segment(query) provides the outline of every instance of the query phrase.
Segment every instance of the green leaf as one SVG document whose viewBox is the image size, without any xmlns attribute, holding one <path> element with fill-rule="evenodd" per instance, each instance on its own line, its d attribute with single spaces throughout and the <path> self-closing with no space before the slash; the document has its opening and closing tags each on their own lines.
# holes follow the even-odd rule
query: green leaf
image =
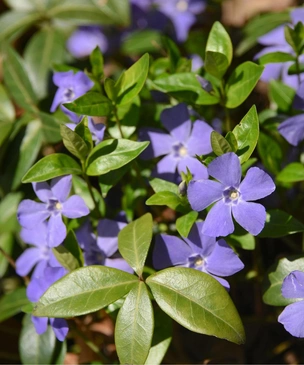
<svg viewBox="0 0 304 365">
<path fill-rule="evenodd" d="M 151 186 L 155 192 L 156 193 L 164 191 L 168 191 L 174 193 L 174 194 L 178 194 L 179 192 L 178 186 L 175 184 L 171 182 L 157 178 L 154 178 L 149 181 L 149 182 Z"/>
<path fill-rule="evenodd" d="M 115 342 L 118 356 L 121 364 L 144 364 L 150 350 L 153 333 L 154 325 L 153 309 L 145 283 L 140 281 L 129 293 L 126 298 L 123 305 L 120 310 L 117 319 L 115 327 Z"/>
<path fill-rule="evenodd" d="M 281 168 L 281 164 L 283 156 L 282 150 L 278 142 L 272 137 L 262 132 L 261 131 L 259 138 L 257 148 L 260 157 L 263 163 L 267 170 L 276 175 L 280 172 Z"/>
<path fill-rule="evenodd" d="M 302 63 L 301 63 L 298 65 L 295 64 L 297 63 L 293 63 L 288 69 L 288 75 L 294 75 L 299 73 L 303 73 L 304 71 L 304 64 Z"/>
<path fill-rule="evenodd" d="M 147 213 L 141 217 L 130 223 L 119 232 L 118 239 L 118 244 L 119 250 L 122 256 L 138 275 L 138 276 L 142 276 L 143 269 L 152 239 L 153 221 L 152 217 L 150 213 Z"/>
<path fill-rule="evenodd" d="M 165 205 L 169 207 L 174 210 L 184 213 L 185 213 L 189 212 L 186 206 L 184 206 L 184 202 L 181 197 L 174 193 L 170 191 L 161 191 L 153 195 L 146 201 L 146 205 L 161 205 L 159 206 Z"/>
<path fill-rule="evenodd" d="M 160 32 L 156 30 L 146 29 L 140 29 L 142 30 L 135 31 L 128 34 L 123 38 L 122 49 L 121 49 L 124 54 L 128 56 L 133 55 L 138 55 L 147 52 L 151 53 L 159 51 L 157 45 L 161 45 L 161 36 Z"/>
<path fill-rule="evenodd" d="M 34 326 L 31 320 L 31 315 L 27 314 L 23 320 L 23 325 L 20 336 L 19 341 L 19 351 L 21 360 L 23 364 L 33 364 L 37 365 L 42 364 L 62 364 L 66 353 L 66 342 L 57 341 L 54 332 L 50 325 L 47 327 L 47 331 L 41 335 L 37 334 Z"/>
<path fill-rule="evenodd" d="M 170 67 L 170 72 L 175 74 L 178 66 L 178 64 L 181 58 L 181 55 L 178 47 L 177 46 L 169 37 L 163 36 L 162 39 L 162 43 L 168 54 L 169 61 Z"/>
<path fill-rule="evenodd" d="M 46 156 L 37 162 L 25 175 L 22 180 L 23 183 L 35 182 L 39 182 L 44 181 L 57 177 L 65 175 L 74 174 L 78 175 L 83 173 L 79 165 L 74 159 L 67 155 L 58 153 Z"/>
<path fill-rule="evenodd" d="M 218 281 L 208 274 L 189 268 L 170 268 L 161 271 L 148 277 L 146 281 L 150 288 L 156 301 L 163 311 L 183 326 L 194 332 L 210 335 L 229 340 L 238 344 L 244 343 L 245 339 L 245 332 L 241 320 L 233 303 L 229 295 L 223 286 Z"/>
<path fill-rule="evenodd" d="M 155 89 L 163 92 L 168 93 L 180 101 L 202 105 L 211 105 L 219 103 L 219 97 L 212 94 L 204 90 L 194 74 L 192 73 L 181 73 L 163 77 L 153 81 L 152 86 Z"/>
<path fill-rule="evenodd" d="M 14 238 L 13 233 L 7 232 L 5 233 L 0 233 L 0 247 L 9 255 L 11 255 L 13 250 L 14 244 Z M 9 264 L 6 258 L 1 254 L 0 257 L 0 277 L 3 277 L 6 272 L 7 269 Z M 18 224 L 17 221 L 16 224 Z"/>
<path fill-rule="evenodd" d="M 270 63 L 281 63 L 283 62 L 294 61 L 296 57 L 289 53 L 279 52 L 271 52 L 273 53 L 269 53 L 265 54 L 259 58 L 259 62 L 262 66 L 263 65 Z"/>
<path fill-rule="evenodd" d="M 39 120 L 34 120 L 27 125 L 25 134 L 21 144 L 19 152 L 20 158 L 19 158 L 12 185 L 12 189 L 16 189 L 21 183 L 21 180 L 24 175 L 33 164 L 35 162 L 40 150 L 42 142 L 42 137 L 43 139 L 41 128 L 41 124 Z"/>
<path fill-rule="evenodd" d="M 51 317 L 60 318 L 71 317 L 94 312 L 114 302 L 129 292 L 138 282 L 138 278 L 135 276 L 120 270 L 104 266 L 94 265 L 77 269 L 62 278 L 51 286 L 43 295 L 40 299 L 32 315 L 43 317 Z"/>
<path fill-rule="evenodd" d="M 93 144 L 92 135 L 88 127 L 88 117 L 86 116 L 84 116 L 81 121 L 82 122 L 78 123 L 75 129 L 75 132 L 83 139 L 87 146 L 89 151 L 91 151 L 93 147 Z"/>
<path fill-rule="evenodd" d="M 106 78 L 104 82 L 104 85 L 105 91 L 107 95 L 110 100 L 114 101 L 116 96 L 115 93 L 115 81 L 109 78 Z"/>
<path fill-rule="evenodd" d="M 296 219 L 291 215 L 283 211 L 279 210 L 269 210 L 267 213 L 265 226 L 261 233 L 257 236 L 262 237 L 271 237 L 273 238 L 282 237 L 299 232 L 304 232 L 304 225 Z"/>
<path fill-rule="evenodd" d="M 26 293 L 26 289 L 24 288 L 17 288 L 17 289 L 1 297 L 0 302 L 0 322 L 12 317 L 17 314 L 21 312 L 21 308 L 29 303 L 29 301 L 27 298 Z"/>
<path fill-rule="evenodd" d="M 131 167 L 131 163 L 129 163 L 116 170 L 111 171 L 105 174 L 98 177 L 100 187 L 102 194 L 102 195 L 105 199 L 110 189 L 117 184 L 126 173 Z"/>
<path fill-rule="evenodd" d="M 149 142 L 136 142 L 129 140 L 121 139 L 117 140 L 109 139 L 100 143 L 93 149 L 88 157 L 87 162 L 87 171 L 86 171 L 89 176 L 96 176 L 104 174 L 117 169 L 125 165 L 136 158 L 149 144 Z"/>
<path fill-rule="evenodd" d="M 255 248 L 255 240 L 254 236 L 249 233 L 246 233 L 241 235 L 233 234 L 232 234 L 227 237 L 226 238 L 227 242 L 233 246 L 241 247 L 242 249 L 247 250 L 254 250 Z"/>
<path fill-rule="evenodd" d="M 183 216 L 178 218 L 176 221 L 176 228 L 179 234 L 184 237 L 187 237 L 190 231 L 198 216 L 198 212 L 192 211 Z"/>
<path fill-rule="evenodd" d="M 206 53 L 205 60 L 205 70 L 213 76 L 219 79 L 222 79 L 227 70 L 229 65 L 228 62 L 227 57 L 223 54 L 216 52 L 207 51 Z"/>
<path fill-rule="evenodd" d="M 90 61 L 92 68 L 92 73 L 97 80 L 101 80 L 104 74 L 103 71 L 104 65 L 104 61 L 103 56 L 99 47 L 97 45 L 96 48 L 91 52 L 90 57 Z"/>
<path fill-rule="evenodd" d="M 227 82 L 225 90 L 226 92 L 226 101 L 225 106 L 228 108 L 235 108 L 242 104 L 245 101 L 252 91 L 257 83 L 265 67 L 257 65 L 253 62 L 247 61 L 238 66 L 232 73 L 229 78 Z"/>
<path fill-rule="evenodd" d="M 300 55 L 303 49 L 304 43 L 304 27 L 302 23 L 298 22 L 293 29 L 290 26 L 286 25 L 284 29 L 285 38 L 287 42 L 293 49 L 297 55 Z"/>
<path fill-rule="evenodd" d="M 50 143 L 57 143 L 61 140 L 60 129 L 60 124 L 59 120 L 54 117 L 54 115 L 51 115 L 47 113 L 39 112 L 38 115 L 39 119 L 41 123 L 41 130 L 43 134 L 44 140 L 45 142 Z"/>
<path fill-rule="evenodd" d="M 146 52 L 136 63 L 131 66 L 128 70 L 124 71 L 120 77 L 114 85 L 115 99 L 116 104 L 121 105 L 129 103 L 137 95 L 138 95 L 145 83 L 148 74 L 149 66 L 149 56 Z"/>
<path fill-rule="evenodd" d="M 237 140 L 234 134 L 232 134 L 234 133 L 230 131 L 226 134 L 225 138 L 230 145 L 233 152 L 236 152 L 238 148 L 238 145 Z"/>
<path fill-rule="evenodd" d="M 289 183 L 297 182 L 302 181 L 304 180 L 304 167 L 302 163 L 296 162 L 294 163 L 289 164 L 277 175 L 276 180 L 280 182 Z"/>
<path fill-rule="evenodd" d="M 246 115 L 243 118 L 239 124 L 233 129 L 233 133 L 237 140 L 238 149 L 237 153 L 240 159 L 241 164 L 247 161 L 253 152 L 257 144 L 259 137 L 259 121 L 255 105 L 253 105 Z"/>
<path fill-rule="evenodd" d="M 13 105 L 8 95 L 6 90 L 2 84 L 0 84 L 0 103 L 1 107 L 0 112 L 0 122 L 7 122 L 9 125 L 9 122 L 13 122 L 15 119 L 15 110 Z"/>
<path fill-rule="evenodd" d="M 19 55 L 12 48 L 8 47 L 5 54 L 5 58 L 3 64 L 3 70 L 4 80 L 7 87 L 9 91 L 18 105 L 23 108 L 31 111 L 36 109 L 37 98 L 32 87 L 23 61 Z"/>
<path fill-rule="evenodd" d="M 34 89 L 39 99 L 43 99 L 47 96 L 49 76 L 51 70 L 51 66 L 54 62 L 63 63 L 67 58 L 66 43 L 66 39 L 63 33 L 57 29 L 46 27 L 34 34 L 34 35 L 27 44 L 24 53 L 25 66 L 28 72 L 28 75 L 32 83 Z"/>
<path fill-rule="evenodd" d="M 7 141 L 13 129 L 13 123 L 9 122 L 6 122 L 0 121 L 0 147 L 1 147 L 3 143 Z"/>
<path fill-rule="evenodd" d="M 111 0 L 110 2 L 106 2 L 98 0 L 93 0 L 93 4 L 94 2 L 100 10 L 102 12 L 115 23 L 118 24 L 122 25 L 127 26 L 130 24 L 130 3 L 124 0 Z"/>
<path fill-rule="evenodd" d="M 21 199 L 23 194 L 20 192 L 12 192 L 8 194 L 7 194 L 0 204 L 0 218 L 1 216 L 0 225 L 0 232 L 3 233 L 11 232 L 15 232 L 19 229 L 19 225 L 17 221 L 17 208 Z"/>
<path fill-rule="evenodd" d="M 295 94 L 295 90 L 282 82 L 278 80 L 271 80 L 270 83 L 270 99 L 278 106 L 279 110 L 284 111 L 282 112 L 287 112 L 291 109 Z"/>
<path fill-rule="evenodd" d="M 268 275 L 268 282 L 263 286 L 267 288 L 263 295 L 263 300 L 266 304 L 270 305 L 279 306 L 285 306 L 298 300 L 299 299 L 288 299 L 282 296 L 281 290 L 283 281 L 287 275 L 296 270 L 303 271 L 304 265 L 304 258 L 300 258 L 292 261 L 290 261 L 286 258 L 283 258 L 274 266 L 269 270 L 271 270 Z"/>
<path fill-rule="evenodd" d="M 63 123 L 60 127 L 61 134 L 63 141 L 64 146 L 68 149 L 67 150 L 82 161 L 86 161 L 85 160 L 89 152 L 87 145 L 83 139 L 75 132 L 65 125 Z"/>
<path fill-rule="evenodd" d="M 103 95 L 96 92 L 90 91 L 70 103 L 63 104 L 67 109 L 78 114 L 90 116 L 107 116 L 111 113 L 112 105 L 109 99 Z"/>
<path fill-rule="evenodd" d="M 228 142 L 222 135 L 215 131 L 212 131 L 211 136 L 211 144 L 213 152 L 218 156 L 222 156 L 221 155 L 229 152 L 233 152 L 231 145 Z"/>
</svg>

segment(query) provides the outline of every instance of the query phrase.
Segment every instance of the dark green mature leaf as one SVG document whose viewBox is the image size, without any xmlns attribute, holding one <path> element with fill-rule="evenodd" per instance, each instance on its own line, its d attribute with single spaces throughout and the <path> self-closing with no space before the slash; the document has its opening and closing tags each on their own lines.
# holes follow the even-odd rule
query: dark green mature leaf
<svg viewBox="0 0 304 365">
<path fill-rule="evenodd" d="M 157 178 L 153 178 L 153 179 L 149 181 L 149 182 L 151 186 L 155 192 L 156 193 L 164 191 L 169 191 L 175 194 L 178 194 L 179 192 L 178 186 L 176 184 Z"/>
<path fill-rule="evenodd" d="M 208 274 L 189 268 L 169 268 L 152 275 L 146 281 L 150 288 L 156 301 L 163 311 L 183 326 L 194 332 L 211 335 L 231 341 L 240 344 L 244 343 L 245 339 L 245 332 L 241 320 L 233 303 L 229 295 L 223 286 L 218 281 Z"/>
<path fill-rule="evenodd" d="M 115 81 L 109 78 L 106 78 L 104 82 L 104 85 L 105 91 L 107 95 L 110 100 L 114 101 L 116 96 L 115 93 Z"/>
<path fill-rule="evenodd" d="M 235 108 L 242 104 L 247 98 L 254 88 L 258 81 L 265 67 L 257 65 L 253 62 L 247 61 L 238 66 L 232 73 L 229 78 L 227 82 L 225 90 L 226 94 L 226 101 L 225 106 L 228 108 Z"/>
<path fill-rule="evenodd" d="M 63 123 L 60 127 L 61 134 L 63 141 L 63 143 L 67 149 L 69 151 L 75 156 L 79 158 L 81 161 L 85 161 L 86 158 L 89 152 L 87 145 L 83 139 L 75 132 L 65 125 Z"/>
<path fill-rule="evenodd" d="M 0 147 L 7 139 L 10 135 L 13 129 L 13 123 L 9 122 L 6 122 L 0 121 Z"/>
<path fill-rule="evenodd" d="M 234 134 L 232 134 L 234 133 L 230 131 L 226 134 L 225 138 L 230 145 L 232 149 L 233 152 L 236 152 L 238 148 L 238 145 L 237 140 Z"/>
<path fill-rule="evenodd" d="M 116 321 L 115 330 L 115 342 L 118 356 L 121 364 L 137 364 L 141 365 L 145 363 L 147 357 L 150 349 L 153 334 L 154 324 L 153 309 L 145 283 L 140 281 L 129 293 L 126 298 L 123 305 L 120 310 Z"/>
<path fill-rule="evenodd" d="M 152 239 L 153 221 L 152 217 L 150 213 L 147 213 L 141 217 L 130 223 L 119 232 L 118 239 L 118 244 L 119 250 L 122 256 L 139 276 L 142 276 L 143 269 Z"/>
<path fill-rule="evenodd" d="M 233 133 L 237 140 L 238 149 L 237 153 L 240 159 L 241 164 L 247 161 L 253 152 L 257 144 L 259 137 L 259 121 L 255 105 L 253 105 L 246 115 L 243 118 L 239 124 L 233 129 Z"/>
<path fill-rule="evenodd" d="M 90 55 L 90 61 L 92 68 L 92 73 L 97 80 L 100 80 L 103 76 L 104 61 L 103 56 L 99 47 L 97 45 L 96 47 L 92 52 Z"/>
<path fill-rule="evenodd" d="M 219 103 L 219 97 L 215 96 L 204 90 L 194 74 L 195 73 L 181 73 L 163 77 L 153 81 L 152 86 L 155 89 L 163 92 L 168 93 L 177 99 L 183 101 L 200 105 L 211 105 Z"/>
<path fill-rule="evenodd" d="M 0 302 L 0 322 L 1 322 L 15 315 L 16 314 L 21 312 L 21 308 L 29 303 L 29 300 L 27 299 L 26 292 L 26 288 L 17 288 L 17 289 L 1 297 Z"/>
<path fill-rule="evenodd" d="M 302 53 L 304 45 L 304 28 L 303 23 L 299 21 L 294 27 L 291 27 L 287 25 L 284 27 L 285 39 L 290 45 L 298 56 Z"/>
<path fill-rule="evenodd" d="M 215 131 L 214 130 L 211 134 L 211 144 L 213 152 L 218 156 L 222 156 L 221 155 L 229 152 L 233 152 L 231 145 L 228 142 L 222 135 Z"/>
<path fill-rule="evenodd" d="M 138 95 L 145 83 L 148 74 L 149 66 L 149 56 L 146 52 L 136 63 L 131 66 L 128 70 L 124 71 L 120 77 L 114 85 L 115 99 L 116 104 L 123 105 L 129 103 L 137 95 Z"/>
<path fill-rule="evenodd" d="M 198 216 L 198 212 L 192 211 L 183 216 L 178 218 L 176 221 L 176 228 L 179 234 L 184 237 L 187 237 L 190 231 Z"/>
<path fill-rule="evenodd" d="M 258 152 L 263 163 L 267 170 L 276 175 L 276 174 L 280 172 L 281 168 L 281 164 L 283 156 L 282 150 L 278 142 L 272 137 L 262 132 L 261 131 L 259 138 L 257 148 Z"/>
<path fill-rule="evenodd" d="M 270 83 L 270 99 L 276 103 L 280 111 L 281 110 L 284 112 L 288 112 L 290 109 L 292 105 L 295 94 L 295 90 L 282 82 L 278 80 L 271 80 Z"/>
<path fill-rule="evenodd" d="M 304 225 L 292 216 L 284 211 L 278 210 L 268 210 L 267 214 L 265 226 L 261 233 L 257 236 L 262 237 L 272 237 L 274 238 L 281 237 L 299 232 L 304 232 Z"/>
<path fill-rule="evenodd" d="M 82 122 L 78 123 L 75 129 L 75 132 L 83 139 L 87 146 L 90 152 L 92 150 L 93 146 L 92 134 L 91 133 L 88 127 L 88 117 L 86 116 L 84 116 L 81 121 Z"/>
<path fill-rule="evenodd" d="M 0 232 L 2 233 L 11 232 L 15 232 L 18 230 L 19 226 L 16 215 L 18 206 L 23 194 L 20 192 L 12 192 L 8 194 L 7 194 L 1 202 L 0 205 Z"/>
<path fill-rule="evenodd" d="M 105 96 L 97 92 L 89 91 L 89 92 L 78 98 L 72 102 L 64 104 L 67 109 L 72 111 L 78 114 L 90 116 L 107 116 L 110 114 L 112 107 L 111 101 Z"/>
<path fill-rule="evenodd" d="M 2 84 L 0 84 L 0 103 L 1 107 L 0 112 L 0 122 L 13 122 L 15 118 L 15 110 L 13 104 L 8 95 L 6 90 Z"/>
<path fill-rule="evenodd" d="M 300 258 L 292 261 L 290 261 L 286 258 L 282 258 L 276 265 L 270 269 L 270 273 L 268 275 L 268 282 L 264 284 L 266 289 L 263 295 L 263 300 L 266 304 L 270 305 L 279 306 L 285 306 L 298 300 L 296 299 L 288 299 L 282 296 L 281 290 L 283 281 L 285 277 L 295 270 L 304 271 L 304 258 Z"/>
<path fill-rule="evenodd" d="M 289 183 L 304 181 L 304 167 L 302 163 L 296 162 L 288 165 L 277 175 L 276 180 L 280 182 Z"/>
<path fill-rule="evenodd" d="M 138 278 L 135 276 L 120 270 L 104 266 L 93 265 L 77 269 L 65 276 L 50 287 L 43 295 L 40 299 L 32 315 L 42 317 L 46 316 L 58 318 L 65 317 L 71 317 L 93 312 L 98 310 L 121 298 L 131 290 L 138 282 Z"/>
<path fill-rule="evenodd" d="M 36 96 L 32 87 L 25 68 L 23 60 L 20 57 L 12 48 L 8 47 L 5 54 L 5 58 L 3 64 L 3 70 L 4 80 L 7 87 L 17 104 L 27 110 L 36 110 L 37 96 Z"/>
<path fill-rule="evenodd" d="M 263 65 L 270 63 L 279 63 L 283 62 L 294 61 L 296 57 L 289 53 L 279 52 L 271 52 L 273 53 L 268 53 L 264 55 L 259 58 L 259 62 L 262 66 Z"/>
<path fill-rule="evenodd" d="M 299 73 L 303 73 L 304 71 L 304 64 L 302 63 L 301 62 L 298 66 L 295 62 L 288 68 L 288 75 L 294 75 Z"/>
<path fill-rule="evenodd" d="M 126 173 L 131 167 L 131 163 L 129 163 L 116 170 L 111 171 L 105 174 L 98 177 L 100 187 L 102 194 L 103 197 L 105 198 L 110 189 L 117 184 Z"/>
<path fill-rule="evenodd" d="M 34 326 L 31 320 L 31 315 L 28 314 L 24 316 L 23 322 L 23 326 L 19 340 L 19 349 L 21 360 L 23 364 L 33 364 L 37 365 L 42 364 L 62 364 L 66 353 L 66 342 L 62 342 L 56 341 L 56 338 L 51 326 L 48 326 L 47 331 L 41 335 L 37 334 Z"/>
<path fill-rule="evenodd" d="M 111 171 L 119 168 L 125 165 L 136 158 L 149 144 L 149 142 L 136 142 L 129 140 L 121 139 L 117 140 L 109 139 L 100 143 L 93 149 L 88 157 L 87 162 L 87 171 L 86 171 L 89 176 L 96 176 L 100 175 L 105 174 Z"/>
<path fill-rule="evenodd" d="M 219 79 L 222 79 L 227 70 L 229 65 L 228 62 L 227 57 L 223 54 L 216 52 L 207 51 L 206 53 L 205 60 L 205 70 L 213 76 Z"/>
<path fill-rule="evenodd" d="M 63 33 L 57 29 L 50 27 L 46 27 L 34 34 L 34 35 L 27 44 L 27 46 L 24 52 L 24 59 L 26 68 L 34 89 L 39 99 L 44 99 L 47 95 L 48 80 L 51 69 L 51 65 L 55 62 L 59 63 L 63 63 L 67 58 L 66 43 L 66 39 Z"/>
<path fill-rule="evenodd" d="M 39 112 L 38 114 L 40 122 L 41 122 L 41 130 L 43 134 L 44 141 L 48 143 L 57 143 L 61 140 L 60 129 L 60 122 L 57 118 L 52 115 L 43 112 Z"/>
<path fill-rule="evenodd" d="M 163 206 L 161 205 L 166 205 L 172 209 L 183 213 L 187 213 L 189 209 L 183 204 L 185 204 L 183 199 L 178 195 L 170 191 L 161 191 L 153 195 L 146 201 L 146 205 L 158 205 Z"/>
<path fill-rule="evenodd" d="M 162 42 L 163 46 L 166 50 L 168 54 L 170 69 L 170 73 L 176 73 L 177 67 L 179 62 L 181 58 L 181 55 L 178 47 L 177 46 L 169 37 L 163 36 L 162 38 Z"/>
<path fill-rule="evenodd" d="M 78 175 L 83 173 L 80 166 L 74 159 L 67 155 L 58 153 L 46 156 L 37 162 L 25 175 L 22 180 L 23 183 L 36 182 L 46 181 L 55 177 L 72 174 Z"/>
</svg>

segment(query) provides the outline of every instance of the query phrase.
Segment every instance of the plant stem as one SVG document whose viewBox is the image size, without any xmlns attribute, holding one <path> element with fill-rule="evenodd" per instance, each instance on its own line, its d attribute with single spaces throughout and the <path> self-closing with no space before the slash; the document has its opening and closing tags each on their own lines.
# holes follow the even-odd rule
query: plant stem
<svg viewBox="0 0 304 365">
<path fill-rule="evenodd" d="M 124 137 L 122 129 L 119 118 L 118 116 L 116 106 L 114 109 L 114 113 L 117 125 L 120 132 L 121 138 L 125 138 Z"/>
</svg>

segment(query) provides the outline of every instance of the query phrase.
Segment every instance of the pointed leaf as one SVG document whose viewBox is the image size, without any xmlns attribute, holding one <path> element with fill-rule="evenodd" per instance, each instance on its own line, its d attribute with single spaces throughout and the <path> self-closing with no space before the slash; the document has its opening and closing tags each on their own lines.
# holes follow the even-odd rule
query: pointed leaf
<svg viewBox="0 0 304 365">
<path fill-rule="evenodd" d="M 290 183 L 295 182 L 304 181 L 304 166 L 303 164 L 298 162 L 294 162 L 286 166 L 276 177 L 277 181 Z"/>
<path fill-rule="evenodd" d="M 194 211 L 192 211 L 183 216 L 178 218 L 176 221 L 176 228 L 179 234 L 184 237 L 187 237 L 190 231 L 198 216 L 198 212 Z"/>
<path fill-rule="evenodd" d="M 85 94 L 72 102 L 63 105 L 69 110 L 81 115 L 94 116 L 107 116 L 110 114 L 112 107 L 110 100 L 105 96 L 96 92 L 90 91 Z"/>
<path fill-rule="evenodd" d="M 231 145 L 228 142 L 222 135 L 215 131 L 212 131 L 211 136 L 211 144 L 213 152 L 218 156 L 220 156 L 224 154 L 229 152 L 233 152 Z"/>
<path fill-rule="evenodd" d="M 61 134 L 63 141 L 63 143 L 67 149 L 69 151 L 75 156 L 79 158 L 80 160 L 84 161 L 86 158 L 89 152 L 89 150 L 84 140 L 75 132 L 65 125 L 63 123 L 60 127 Z"/>
<path fill-rule="evenodd" d="M 10 318 L 16 314 L 21 312 L 21 308 L 29 303 L 29 301 L 27 298 L 26 293 L 26 289 L 21 287 L 9 293 L 2 296 L 0 300 L 0 322 L 1 322 L 9 318 Z"/>
</svg>

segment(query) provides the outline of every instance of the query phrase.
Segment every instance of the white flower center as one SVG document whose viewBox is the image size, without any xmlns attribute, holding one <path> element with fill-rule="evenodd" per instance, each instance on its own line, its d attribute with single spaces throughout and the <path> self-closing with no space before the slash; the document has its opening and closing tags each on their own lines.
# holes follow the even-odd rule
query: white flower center
<svg viewBox="0 0 304 365">
<path fill-rule="evenodd" d="M 179 148 L 179 154 L 182 158 L 183 157 L 187 155 L 187 148 L 184 146 L 183 146 Z"/>
<path fill-rule="evenodd" d="M 181 12 L 185 12 L 188 8 L 188 2 L 185 0 L 179 0 L 176 4 L 176 6 L 177 10 Z"/>
<path fill-rule="evenodd" d="M 229 196 L 231 200 L 235 200 L 238 199 L 239 195 L 239 192 L 236 190 L 232 190 L 231 192 L 230 190 Z"/>
<path fill-rule="evenodd" d="M 73 89 L 71 88 L 67 88 L 69 89 L 66 89 L 64 93 L 64 98 L 65 96 L 66 101 L 73 101 L 75 98 L 75 94 Z"/>
</svg>

